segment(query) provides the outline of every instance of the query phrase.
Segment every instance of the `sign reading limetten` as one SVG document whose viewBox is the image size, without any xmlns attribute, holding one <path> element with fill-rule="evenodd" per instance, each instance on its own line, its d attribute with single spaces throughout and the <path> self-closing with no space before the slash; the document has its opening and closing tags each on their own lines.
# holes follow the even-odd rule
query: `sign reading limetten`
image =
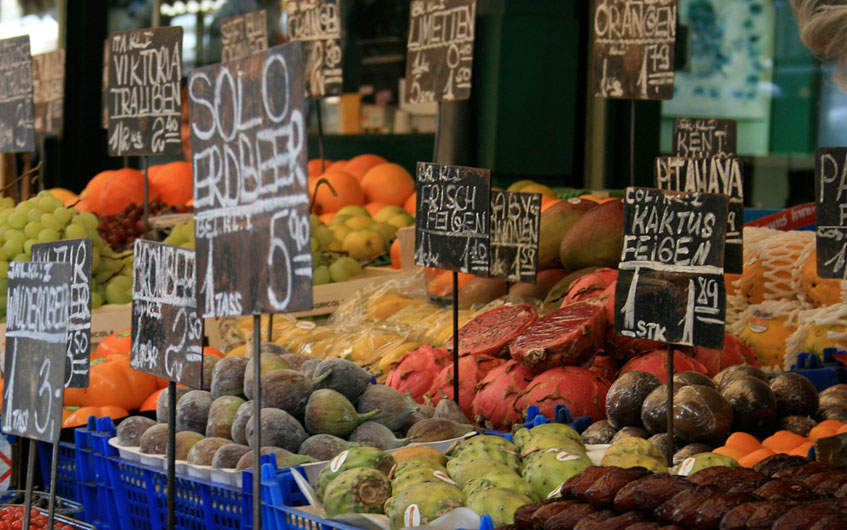
<svg viewBox="0 0 847 530">
<path fill-rule="evenodd" d="M 197 308 L 203 317 L 212 317 L 305 311 L 312 308 L 312 263 L 306 150 L 305 91 L 302 47 L 301 43 L 288 43 L 239 60 L 197 69 L 192 73 L 188 87 L 189 93 L 194 191 L 197 280 Z"/>
</svg>

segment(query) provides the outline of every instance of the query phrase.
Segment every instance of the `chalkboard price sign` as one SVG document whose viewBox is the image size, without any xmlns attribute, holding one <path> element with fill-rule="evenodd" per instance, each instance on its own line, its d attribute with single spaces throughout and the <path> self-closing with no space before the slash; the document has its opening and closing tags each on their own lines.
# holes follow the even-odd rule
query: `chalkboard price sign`
<svg viewBox="0 0 847 530">
<path fill-rule="evenodd" d="M 593 20 L 594 36 L 594 54 L 593 65 L 595 82 L 594 91 L 595 97 L 652 100 L 660 99 L 664 100 L 673 98 L 674 66 L 674 43 L 676 35 L 677 0 L 594 0 Z"/>
<path fill-rule="evenodd" d="M 0 152 L 19 152 L 35 150 L 34 135 L 34 122 L 32 58 L 30 51 L 30 37 L 26 35 L 0 40 L 0 91 Z"/>
<path fill-rule="evenodd" d="M 91 316 L 92 241 L 86 238 L 42 243 L 33 245 L 31 251 L 31 262 L 43 262 L 66 263 L 70 265 L 71 269 L 68 331 L 64 388 L 86 388 L 89 383 Z"/>
<path fill-rule="evenodd" d="M 180 126 L 182 59 L 182 27 L 176 26 L 115 32 L 108 39 L 108 133 L 109 155 L 114 156 L 141 155 L 179 155 L 181 151 Z"/>
<path fill-rule="evenodd" d="M 744 212 L 743 169 L 741 161 L 737 158 L 700 158 L 656 157 L 655 174 L 657 187 L 664 190 L 713 193 L 725 194 L 729 199 L 729 209 L 726 225 L 726 238 L 724 268 L 727 273 L 741 273 L 743 268 L 743 220 Z"/>
<path fill-rule="evenodd" d="M 541 195 L 534 193 L 516 193 L 501 191 L 491 191 L 490 246 L 491 257 L 489 274 L 493 277 L 504 278 L 512 282 L 522 282 L 535 283 L 537 270 L 541 204 Z"/>
<path fill-rule="evenodd" d="M 817 226 L 816 243 L 817 275 L 823 278 L 847 279 L 847 147 L 828 147 L 817 150 L 815 157 L 815 178 L 816 218 Z"/>
<path fill-rule="evenodd" d="M 65 49 L 61 49 L 33 56 L 33 80 L 35 115 L 35 132 L 42 133 L 57 134 L 62 131 L 63 121 L 64 88 L 65 78 Z"/>
<path fill-rule="evenodd" d="M 2 426 L 2 432 L 48 442 L 58 441 L 60 432 L 68 322 L 71 294 L 71 266 L 65 263 L 9 262 L 8 278 L 6 348 L 5 354 Z"/>
<path fill-rule="evenodd" d="M 421 266 L 484 275 L 489 272 L 490 170 L 419 162 L 417 166 L 416 240 L 415 263 Z"/>
<path fill-rule="evenodd" d="M 204 317 L 304 311 L 312 308 L 312 280 L 308 183 L 306 160 L 305 92 L 302 45 L 295 42 L 271 48 L 265 52 L 242 59 L 195 70 L 189 81 L 198 282 L 197 307 Z"/>
<path fill-rule="evenodd" d="M 737 124 L 735 120 L 727 119 L 699 118 L 686 118 L 674 118 L 673 125 L 673 154 L 680 157 L 691 158 L 707 158 L 718 157 L 723 158 L 735 156 L 737 151 Z"/>
<path fill-rule="evenodd" d="M 203 326 L 196 310 L 195 279 L 195 254 L 192 250 L 139 239 L 134 244 L 132 311 L 131 365 L 134 369 L 196 388 L 202 387 L 202 346 Z"/>
<path fill-rule="evenodd" d="M 470 97 L 475 30 L 476 0 L 412 0 L 410 7 L 410 21 L 407 45 L 405 99 L 411 103 L 464 100 Z"/>
<path fill-rule="evenodd" d="M 343 71 L 342 66 L 341 26 L 340 0 L 289 0 L 285 5 L 287 17 L 287 33 L 290 40 L 303 43 L 306 59 L 306 84 L 309 96 L 315 98 L 342 94 Z"/>
<path fill-rule="evenodd" d="M 240 59 L 268 49 L 267 18 L 265 10 L 253 12 L 222 19 L 221 24 L 221 61 L 225 62 Z"/>
<path fill-rule="evenodd" d="M 624 204 L 624 241 L 615 296 L 615 331 L 618 335 L 648 339 L 675 344 L 721 349 L 723 345 L 726 303 L 723 275 L 724 242 L 728 203 L 727 197 L 719 194 L 671 192 L 647 188 L 626 188 Z"/>
</svg>

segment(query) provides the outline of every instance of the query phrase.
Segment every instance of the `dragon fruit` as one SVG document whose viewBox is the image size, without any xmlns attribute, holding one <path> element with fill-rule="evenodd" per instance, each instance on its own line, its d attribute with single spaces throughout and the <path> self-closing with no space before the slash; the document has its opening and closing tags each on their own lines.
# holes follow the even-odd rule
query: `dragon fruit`
<svg viewBox="0 0 847 530">
<path fill-rule="evenodd" d="M 533 375 L 529 368 L 514 360 L 510 360 L 505 363 L 491 370 L 479 383 L 476 387 L 472 405 L 474 420 L 479 424 L 493 429 L 508 430 L 512 424 L 520 421 L 521 415 L 515 408 L 515 403 L 520 392 L 524 390 L 532 381 Z"/>
<path fill-rule="evenodd" d="M 694 359 L 704 365 L 707 370 L 707 375 L 712 377 L 725 368 L 739 364 L 750 364 L 754 366 L 759 366 L 759 365 L 751 348 L 734 335 L 727 333 L 724 340 L 724 349 L 718 350 L 698 347 L 694 348 Z"/>
<path fill-rule="evenodd" d="M 583 416 L 590 416 L 594 422 L 606 419 L 605 400 L 610 385 L 594 373 L 587 369 L 569 366 L 550 369 L 536 376 L 531 383 L 519 396 L 516 402 L 517 410 L 524 412 L 529 405 L 538 405 L 540 413 L 549 418 L 555 417 L 555 406 L 560 403 L 567 406 L 574 417 Z"/>
<path fill-rule="evenodd" d="M 625 362 L 630 359 L 658 349 L 662 347 L 663 343 L 646 339 L 621 336 L 616 333 L 614 327 L 615 315 L 614 311 L 615 299 L 615 292 L 617 281 L 612 281 L 599 297 L 604 306 L 606 320 L 608 324 L 605 337 L 604 348 L 613 358 L 619 362 Z"/>
<path fill-rule="evenodd" d="M 594 359 L 593 363 L 588 369 L 599 376 L 604 380 L 608 382 L 613 382 L 617 377 L 620 367 L 617 361 L 612 356 L 605 354 L 602 355 L 598 354 Z"/>
<path fill-rule="evenodd" d="M 467 418 L 473 418 L 473 410 L 472 406 L 475 388 L 489 371 L 504 363 L 503 359 L 479 355 L 460 357 L 459 364 L 460 389 L 459 404 Z M 453 399 L 453 363 L 449 363 L 438 374 L 425 397 L 435 405 L 445 396 L 449 399 Z"/>
<path fill-rule="evenodd" d="M 630 360 L 620 370 L 619 376 L 633 370 L 638 370 L 650 373 L 659 378 L 663 383 L 667 383 L 667 350 L 657 350 Z M 704 374 L 708 373 L 706 367 L 694 358 L 687 355 L 675 349 L 674 354 L 674 373 L 686 371 L 694 371 Z"/>
<path fill-rule="evenodd" d="M 549 313 L 524 329 L 523 333 L 509 346 L 512 358 L 525 364 L 537 373 L 565 365 L 584 365 L 592 360 L 605 332 L 605 319 L 603 306 L 588 302 L 576 302 Z"/>
<path fill-rule="evenodd" d="M 576 302 L 594 300 L 602 300 L 602 297 L 606 295 L 606 287 L 617 280 L 618 271 L 614 269 L 604 267 L 583 276 L 574 281 L 570 286 L 567 294 L 564 299 L 561 307 Z"/>
<path fill-rule="evenodd" d="M 459 329 L 459 355 L 484 355 L 500 357 L 508 357 L 508 345 L 529 325 L 537 320 L 537 315 L 532 306 L 525 304 L 519 305 L 502 305 L 479 314 Z M 452 335 L 446 342 L 448 349 L 452 352 L 453 342 Z"/>
<path fill-rule="evenodd" d="M 424 394 L 430 389 L 436 377 L 443 368 L 451 362 L 451 355 L 446 349 L 433 347 L 428 345 L 422 345 L 417 349 L 406 354 L 401 361 L 388 375 L 385 384 L 401 392 L 408 390 L 412 398 L 417 402 L 422 403 Z"/>
</svg>

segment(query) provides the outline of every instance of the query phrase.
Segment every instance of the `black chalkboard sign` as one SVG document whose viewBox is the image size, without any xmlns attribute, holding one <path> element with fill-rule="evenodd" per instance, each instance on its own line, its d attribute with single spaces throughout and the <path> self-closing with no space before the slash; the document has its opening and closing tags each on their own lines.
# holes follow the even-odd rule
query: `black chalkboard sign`
<svg viewBox="0 0 847 530">
<path fill-rule="evenodd" d="M 702 159 L 671 157 L 657 157 L 655 168 L 656 186 L 661 189 L 678 191 L 716 193 L 727 195 L 729 199 L 729 209 L 726 225 L 726 239 L 724 265 L 725 272 L 740 274 L 743 268 L 743 226 L 744 212 L 743 169 L 742 162 L 737 158 L 706 158 Z"/>
<path fill-rule="evenodd" d="M 109 155 L 114 156 L 141 155 L 181 155 L 180 124 L 181 120 L 182 28 L 176 26 L 114 32 L 108 39 L 108 133 Z"/>
<path fill-rule="evenodd" d="M 307 145 L 303 56 L 301 43 L 289 43 L 240 60 L 197 69 L 192 73 L 189 83 L 198 282 L 198 308 L 204 317 L 304 311 L 312 308 L 312 280 L 308 184 L 306 164 Z"/>
<path fill-rule="evenodd" d="M 676 36 L 677 0 L 594 0 L 593 19 L 594 43 L 593 60 L 595 97 L 652 100 L 673 98 L 674 66 L 674 44 Z"/>
<path fill-rule="evenodd" d="M 343 72 L 342 61 L 340 0 L 291 0 L 285 3 L 287 36 L 290 40 L 303 43 L 306 60 L 306 83 L 308 94 L 312 98 L 340 95 L 342 91 Z"/>
<path fill-rule="evenodd" d="M 418 162 L 417 169 L 416 230 L 415 234 L 416 240 L 415 263 L 422 266 L 475 274 L 486 275 L 489 269 L 490 171 L 483 169 Z"/>
<path fill-rule="evenodd" d="M 464 100 L 470 97 L 475 30 L 476 0 L 413 0 L 410 4 L 410 17 L 406 59 L 405 98 L 409 103 Z"/>
<path fill-rule="evenodd" d="M 31 251 L 31 262 L 42 262 L 66 263 L 71 266 L 69 314 L 64 388 L 87 388 L 89 383 L 91 320 L 91 284 L 93 255 L 91 239 L 85 238 L 42 243 L 33 245 Z"/>
<path fill-rule="evenodd" d="M 816 236 L 816 245 L 817 275 L 823 278 L 847 279 L 847 147 L 826 147 L 815 151 L 815 186 L 817 231 Z"/>
<path fill-rule="evenodd" d="M 58 134 L 62 132 L 63 122 L 64 88 L 65 78 L 65 49 L 60 49 L 53 51 L 32 56 L 33 66 L 33 97 L 35 109 L 35 119 L 34 123 L 35 133 Z"/>
<path fill-rule="evenodd" d="M 647 188 L 626 188 L 624 202 L 624 241 L 615 296 L 615 331 L 618 335 L 650 339 L 675 344 L 721 349 L 723 345 L 726 303 L 723 275 L 724 242 L 728 203 L 726 195 L 699 193 L 670 192 Z"/>
<path fill-rule="evenodd" d="M 489 275 L 493 277 L 504 278 L 512 282 L 522 282 L 535 283 L 537 273 L 541 202 L 541 194 L 498 191 L 491 191 L 490 210 L 490 266 Z"/>
<path fill-rule="evenodd" d="M 221 61 L 225 62 L 240 59 L 268 49 L 267 15 L 265 10 L 261 10 L 231 17 L 221 19 Z"/>
<path fill-rule="evenodd" d="M 0 152 L 19 152 L 35 150 L 34 135 L 34 124 L 32 58 L 30 51 L 30 37 L 27 35 L 0 40 Z"/>
<path fill-rule="evenodd" d="M 5 352 L 2 427 L 2 432 L 48 442 L 58 441 L 61 427 L 65 357 L 70 300 L 71 266 L 65 263 L 10 262 L 8 272 L 6 348 Z"/>
<path fill-rule="evenodd" d="M 196 287 L 195 254 L 194 250 L 138 239 L 134 245 L 134 258 L 133 265 L 131 366 L 137 370 L 196 388 L 202 387 L 203 338 L 203 324 L 196 311 Z"/>
<path fill-rule="evenodd" d="M 719 157 L 723 158 L 736 156 L 737 150 L 737 124 L 735 120 L 727 119 L 701 118 L 682 118 L 674 118 L 673 125 L 673 155 L 688 158 L 706 158 Z"/>
</svg>

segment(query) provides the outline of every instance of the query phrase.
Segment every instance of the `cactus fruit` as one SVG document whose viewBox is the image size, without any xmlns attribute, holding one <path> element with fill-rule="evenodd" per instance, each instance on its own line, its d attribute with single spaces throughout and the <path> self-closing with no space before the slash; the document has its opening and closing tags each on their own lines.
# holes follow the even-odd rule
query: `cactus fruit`
<svg viewBox="0 0 847 530">
<path fill-rule="evenodd" d="M 356 447 L 344 451 L 331 460 L 329 464 L 321 470 L 318 476 L 316 491 L 318 497 L 322 498 L 327 486 L 335 477 L 344 472 L 351 469 L 367 467 L 376 469 L 387 476 L 391 469 L 395 464 L 393 457 L 381 450 L 371 447 Z"/>
<path fill-rule="evenodd" d="M 391 483 L 383 473 L 371 468 L 355 468 L 344 472 L 335 477 L 326 487 L 323 497 L 323 502 L 327 515 L 332 516 L 347 513 L 382 513 L 384 504 L 391 494 Z"/>
<path fill-rule="evenodd" d="M 514 512 L 520 507 L 531 502 L 531 498 L 523 494 L 510 489 L 499 487 L 493 487 L 475 493 L 467 497 L 466 505 L 475 511 L 480 514 L 488 514 L 492 519 L 493 524 L 497 526 L 512 524 L 514 521 Z"/>
<path fill-rule="evenodd" d="M 581 455 L 555 449 L 551 449 L 540 453 L 524 466 L 523 476 L 533 488 L 537 497 L 544 499 L 555 489 L 572 476 L 592 465 L 589 459 Z"/>
<path fill-rule="evenodd" d="M 391 529 L 394 530 L 423 525 L 432 521 L 452 510 L 464 505 L 464 495 L 460 489 L 447 483 L 423 483 L 411 487 L 388 499 L 385 504 L 385 512 L 389 519 Z"/>
</svg>

